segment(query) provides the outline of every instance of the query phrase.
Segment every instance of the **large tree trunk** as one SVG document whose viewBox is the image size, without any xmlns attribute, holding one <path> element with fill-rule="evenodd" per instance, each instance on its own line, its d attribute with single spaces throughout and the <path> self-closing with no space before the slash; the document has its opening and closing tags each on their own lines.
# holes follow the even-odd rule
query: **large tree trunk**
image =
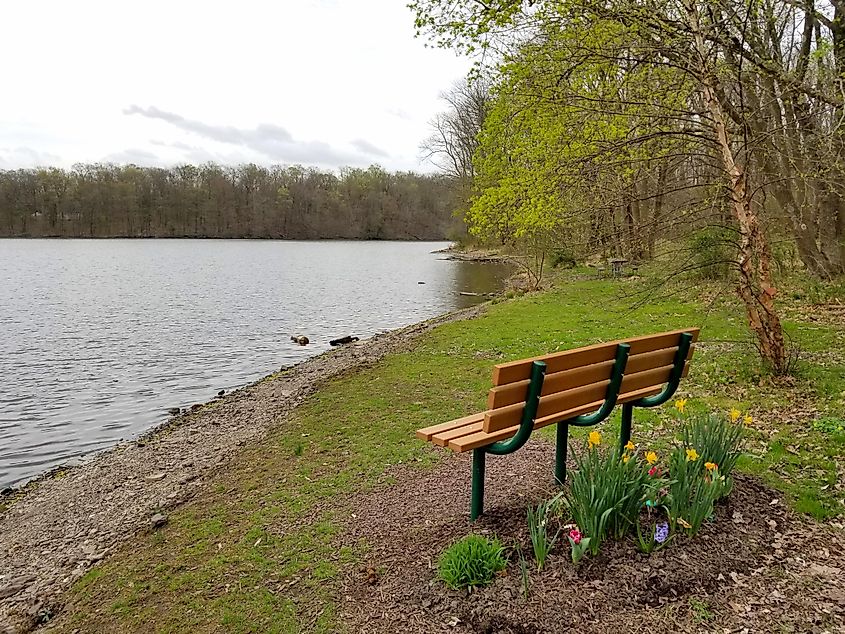
<svg viewBox="0 0 845 634">
<path fill-rule="evenodd" d="M 740 240 L 737 261 L 739 273 L 738 293 L 744 304 L 750 327 L 757 337 L 759 350 L 764 360 L 770 364 L 775 373 L 782 374 L 788 370 L 788 365 L 783 330 L 774 303 L 776 291 L 772 283 L 770 249 L 753 202 L 746 169 L 736 161 L 726 124 L 726 115 L 718 97 L 718 78 L 709 66 L 697 7 L 694 0 L 685 0 L 685 5 L 694 37 L 701 91 L 710 115 L 724 170 L 728 178 L 731 207 L 739 228 Z"/>
</svg>

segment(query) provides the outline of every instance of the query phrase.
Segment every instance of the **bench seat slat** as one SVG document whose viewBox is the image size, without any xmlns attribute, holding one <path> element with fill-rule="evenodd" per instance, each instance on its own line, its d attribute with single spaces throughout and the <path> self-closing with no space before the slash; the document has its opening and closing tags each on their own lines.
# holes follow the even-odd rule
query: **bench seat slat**
<svg viewBox="0 0 845 634">
<path fill-rule="evenodd" d="M 431 440 L 434 444 L 442 447 L 446 447 L 450 441 L 476 432 L 483 431 L 483 425 L 481 421 L 476 422 L 452 429 L 440 432 L 432 436 Z"/>
<path fill-rule="evenodd" d="M 495 442 L 509 438 L 515 434 L 518 429 L 518 424 L 490 433 L 482 431 L 471 433 L 449 441 L 448 448 L 459 453 L 482 447 Z M 603 403 L 603 399 L 567 411 L 543 418 L 536 419 L 534 423 L 534 430 L 583 414 L 588 414 L 600 408 Z M 659 393 L 661 388 L 650 387 L 638 390 L 619 395 L 618 403 L 623 403 Z"/>
<path fill-rule="evenodd" d="M 531 364 L 536 360 L 544 361 L 547 365 L 547 375 L 587 365 L 591 365 L 614 359 L 617 345 L 624 342 L 630 344 L 630 356 L 637 355 L 673 347 L 677 347 L 680 335 L 687 332 L 693 335 L 693 342 L 698 340 L 700 329 L 684 329 L 663 333 L 614 341 L 550 354 L 496 365 L 493 372 L 493 386 L 499 386 L 530 378 Z"/>
<path fill-rule="evenodd" d="M 449 421 L 425 428 L 416 431 L 416 437 L 421 440 L 430 441 L 435 434 L 463 426 L 469 424 L 482 421 L 484 416 L 484 412 L 479 412 L 457 419 Z"/>
</svg>

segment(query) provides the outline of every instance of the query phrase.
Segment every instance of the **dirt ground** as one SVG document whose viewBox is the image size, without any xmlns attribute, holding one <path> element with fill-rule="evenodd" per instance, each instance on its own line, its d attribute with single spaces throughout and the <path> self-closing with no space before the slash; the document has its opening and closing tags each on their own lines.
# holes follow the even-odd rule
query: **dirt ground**
<svg viewBox="0 0 845 634">
<path fill-rule="evenodd" d="M 650 555 L 639 553 L 632 540 L 607 543 L 595 559 L 585 558 L 578 567 L 571 564 L 566 541 L 559 542 L 542 572 L 535 571 L 525 516 L 526 504 L 541 500 L 551 485 L 554 447 L 537 439 L 515 454 L 488 459 L 486 513 L 474 527 L 468 522 L 470 456 L 449 457 L 433 471 L 422 473 L 406 470 L 396 473 L 397 483 L 357 497 L 348 512 L 345 543 L 368 547 L 367 564 L 346 576 L 341 607 L 342 620 L 351 632 L 392 633 L 439 632 L 525 634 L 561 632 L 765 632 L 828 633 L 845 632 L 845 528 L 840 523 L 821 524 L 789 512 L 777 493 L 747 476 L 737 475 L 735 489 L 717 508 L 716 518 L 693 539 L 680 538 L 666 548 Z M 473 592 L 448 590 L 437 578 L 437 558 L 450 543 L 471 532 L 495 535 L 512 548 L 507 573 L 488 587 Z M 525 583 L 514 547 L 518 544 L 530 570 Z"/>
</svg>

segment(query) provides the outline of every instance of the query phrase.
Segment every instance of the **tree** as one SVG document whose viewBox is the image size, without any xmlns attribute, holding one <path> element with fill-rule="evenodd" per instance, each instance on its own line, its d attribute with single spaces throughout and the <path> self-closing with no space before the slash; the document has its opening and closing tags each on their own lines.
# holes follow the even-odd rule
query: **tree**
<svg viewBox="0 0 845 634">
<path fill-rule="evenodd" d="M 412 3 L 418 29 L 432 36 L 440 45 L 498 52 L 496 102 L 481 137 L 486 139 L 477 155 L 481 193 L 474 206 L 478 227 L 511 225 L 500 222 L 506 209 L 523 229 L 551 223 L 600 236 L 609 224 L 614 249 L 642 254 L 643 201 L 653 200 L 651 224 L 664 223 L 668 193 L 677 201 L 673 227 L 728 221 L 737 233 L 735 265 L 738 291 L 762 355 L 778 373 L 788 369 L 781 323 L 775 308 L 769 233 L 777 230 L 785 210 L 807 268 L 823 277 L 843 272 L 841 120 L 841 75 L 829 70 L 838 66 L 836 46 L 841 9 L 835 5 L 833 18 L 810 3 L 786 5 L 772 0 L 660 0 L 643 3 L 632 0 L 588 0 L 484 3 L 431 0 Z"/>
<path fill-rule="evenodd" d="M 411 173 L 389 173 L 379 167 L 341 170 L 341 175 L 299 166 L 274 166 L 270 168 L 252 164 L 228 168 L 210 163 L 201 166 L 181 165 L 166 169 L 104 164 L 75 165 L 70 171 L 56 168 L 0 171 L 0 237 L 31 236 L 101 237 L 161 237 L 414 239 L 445 239 L 453 224 L 451 213 L 454 203 L 453 178 Z"/>
<path fill-rule="evenodd" d="M 488 113 L 491 97 L 489 83 L 480 75 L 472 80 L 464 79 L 454 84 L 450 90 L 441 94 L 441 98 L 448 104 L 448 109 L 436 115 L 431 123 L 432 133 L 422 144 L 423 158 L 429 160 L 447 175 L 463 183 L 470 183 L 475 174 L 473 159 L 478 147 L 478 137 Z"/>
</svg>

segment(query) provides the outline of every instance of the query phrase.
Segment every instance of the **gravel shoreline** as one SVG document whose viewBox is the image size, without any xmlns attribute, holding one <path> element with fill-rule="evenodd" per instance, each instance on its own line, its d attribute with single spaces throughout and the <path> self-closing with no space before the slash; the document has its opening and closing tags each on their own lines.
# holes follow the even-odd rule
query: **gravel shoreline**
<svg viewBox="0 0 845 634">
<path fill-rule="evenodd" d="M 475 317 L 486 310 L 483 304 L 435 318 L 327 352 L 290 367 L 167 422 L 133 442 L 119 445 L 80 464 L 31 482 L 21 491 L 0 502 L 0 549 L 0 634 L 30 632 L 57 611 L 62 592 L 121 544 L 165 518 L 168 511 L 185 502 L 205 486 L 208 476 L 238 457 L 240 447 L 259 441 L 322 384 L 337 376 L 372 365 L 388 354 L 411 348 L 413 340 L 441 324 Z"/>
</svg>

